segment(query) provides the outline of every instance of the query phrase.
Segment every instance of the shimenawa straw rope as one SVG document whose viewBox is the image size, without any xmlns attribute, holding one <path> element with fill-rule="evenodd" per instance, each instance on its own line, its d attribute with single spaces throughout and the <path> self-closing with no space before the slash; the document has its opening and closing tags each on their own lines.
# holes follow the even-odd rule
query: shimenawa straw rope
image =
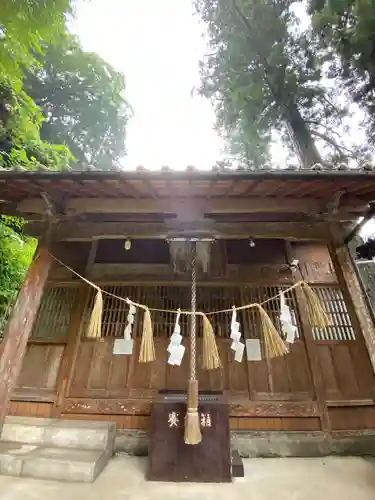
<svg viewBox="0 0 375 500">
<path fill-rule="evenodd" d="M 186 444 L 193 445 L 199 444 L 202 440 L 198 409 L 198 381 L 196 375 L 196 315 L 192 313 L 191 318 L 190 345 L 190 374 L 187 391 L 187 410 L 185 420 L 184 440 Z M 193 243 L 191 253 L 192 280 L 191 287 L 191 308 L 193 312 L 195 312 L 196 304 L 196 247 Z"/>
<path fill-rule="evenodd" d="M 305 281 L 299 281 L 288 288 L 261 302 L 248 304 L 236 307 L 236 311 L 257 307 L 260 312 L 262 325 L 265 333 L 264 338 L 269 340 L 273 339 L 275 343 L 269 344 L 269 350 L 266 346 L 266 352 L 280 352 L 285 351 L 278 339 L 282 341 L 281 337 L 277 334 L 277 341 L 275 335 L 277 331 L 268 315 L 261 306 L 298 287 L 302 288 L 305 294 L 307 302 L 310 322 L 314 327 L 321 328 L 325 328 L 330 324 L 328 316 L 315 292 L 312 289 Z M 87 336 L 93 338 L 99 338 L 101 334 L 101 321 L 103 305 L 102 293 L 145 310 L 146 329 L 144 325 L 142 340 L 144 347 L 144 354 L 141 359 L 146 359 L 153 360 L 155 355 L 152 330 L 149 326 L 150 311 L 177 314 L 177 310 L 150 308 L 143 304 L 135 302 L 128 298 L 121 297 L 101 289 L 101 288 L 85 278 L 51 254 L 53 259 L 88 284 L 97 290 L 95 301 L 87 332 Z M 203 365 L 208 369 L 213 369 L 220 366 L 220 360 L 217 349 L 216 342 L 213 344 L 214 335 L 212 326 L 208 318 L 209 315 L 227 313 L 231 313 L 234 308 L 226 309 L 208 312 L 195 311 L 191 310 L 179 310 L 180 314 L 197 316 L 195 315 L 201 315 L 203 319 Z M 269 327 L 271 322 L 273 328 Z"/>
</svg>

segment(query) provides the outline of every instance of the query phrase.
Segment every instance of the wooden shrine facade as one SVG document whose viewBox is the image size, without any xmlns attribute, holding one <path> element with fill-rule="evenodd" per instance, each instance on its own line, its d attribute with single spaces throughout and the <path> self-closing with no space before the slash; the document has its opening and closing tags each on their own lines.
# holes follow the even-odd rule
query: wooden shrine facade
<svg viewBox="0 0 375 500">
<path fill-rule="evenodd" d="M 230 428 L 243 430 L 358 431 L 375 428 L 375 388 L 374 384 L 375 336 L 372 314 L 344 241 L 358 218 L 367 212 L 375 195 L 375 174 L 343 172 L 329 173 L 299 172 L 269 173 L 101 173 L 89 172 L 65 174 L 4 172 L 0 174 L 0 201 L 3 213 L 22 214 L 27 220 L 27 231 L 43 240 L 49 227 L 49 252 L 66 265 L 113 294 L 162 309 L 190 308 L 189 275 L 174 273 L 166 237 L 171 227 L 195 227 L 207 220 L 211 221 L 215 236 L 208 273 L 198 276 L 197 309 L 211 311 L 268 299 L 302 279 L 309 283 L 320 298 L 330 318 L 330 326 L 323 330 L 312 328 L 309 322 L 303 293 L 297 288 L 286 294 L 298 327 L 297 338 L 288 355 L 270 360 L 235 362 L 230 348 L 228 315 L 222 314 L 212 318 L 222 364 L 221 369 L 209 373 L 200 368 L 201 342 L 198 338 L 198 377 L 201 390 L 223 390 L 230 401 Z M 137 363 L 143 319 L 138 315 L 134 326 L 135 350 L 132 356 L 113 355 L 113 341 L 123 335 L 128 307 L 123 301 L 105 295 L 101 340 L 85 339 L 85 330 L 92 307 L 94 291 L 67 268 L 50 258 L 50 268 L 11 398 L 9 414 L 114 421 L 118 428 L 148 428 L 152 401 L 159 389 L 185 389 L 188 377 L 188 355 L 180 367 L 168 366 L 166 349 L 175 318 L 169 313 L 152 313 L 157 361 L 146 365 Z M 258 319 L 251 310 L 245 310 L 239 316 L 245 338 L 259 338 Z M 278 328 L 279 298 L 266 303 L 266 310 Z M 189 329 L 185 318 L 182 322 L 182 334 L 187 338 Z M 123 245 L 128 238 L 132 247 L 127 251 Z M 9 350 L 3 347 L 1 354 L 4 359 Z"/>
</svg>

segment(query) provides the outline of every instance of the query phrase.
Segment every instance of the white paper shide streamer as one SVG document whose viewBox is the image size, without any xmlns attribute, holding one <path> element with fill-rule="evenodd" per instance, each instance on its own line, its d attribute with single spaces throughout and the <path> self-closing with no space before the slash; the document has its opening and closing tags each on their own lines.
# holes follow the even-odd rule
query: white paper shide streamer
<svg viewBox="0 0 375 500">
<path fill-rule="evenodd" d="M 285 295 L 283 292 L 280 292 L 280 315 L 281 329 L 283 333 L 286 337 L 286 342 L 290 343 L 294 343 L 297 331 L 297 327 L 293 318 L 291 308 L 287 305 Z"/>
<path fill-rule="evenodd" d="M 130 304 L 127 319 L 127 323 L 124 330 L 124 334 L 123 338 L 117 339 L 115 340 L 113 350 L 113 354 L 120 354 L 131 355 L 133 352 L 133 348 L 134 342 L 132 336 L 132 332 L 135 319 L 136 307 L 132 304 Z"/>
<path fill-rule="evenodd" d="M 180 366 L 185 352 L 185 347 L 180 343 L 182 342 L 181 327 L 179 323 L 181 314 L 180 309 L 178 309 L 176 317 L 176 321 L 175 323 L 174 330 L 171 336 L 169 345 L 167 349 L 169 354 L 168 363 L 173 366 Z"/>
<path fill-rule="evenodd" d="M 232 340 L 231 348 L 235 353 L 234 360 L 238 362 L 242 361 L 244 349 L 245 345 L 239 340 L 241 339 L 240 324 L 237 320 L 237 309 L 233 306 L 232 310 L 232 314 L 230 330 L 231 331 L 230 336 Z"/>
</svg>

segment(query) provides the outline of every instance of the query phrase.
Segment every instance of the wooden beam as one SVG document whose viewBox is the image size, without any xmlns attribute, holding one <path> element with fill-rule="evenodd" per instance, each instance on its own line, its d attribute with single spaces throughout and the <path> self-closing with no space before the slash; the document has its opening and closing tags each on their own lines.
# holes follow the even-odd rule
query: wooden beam
<svg viewBox="0 0 375 500">
<path fill-rule="evenodd" d="M 18 296 L 17 300 L 10 318 L 7 324 L 0 361 L 0 431 L 7 414 L 10 398 L 17 381 L 22 365 L 29 337 L 31 333 L 41 300 L 44 288 L 52 263 L 52 258 L 47 249 L 42 247 L 38 251 L 34 260 L 30 267 L 25 281 Z"/>
<path fill-rule="evenodd" d="M 274 212 L 293 213 L 297 212 L 318 214 L 326 211 L 326 204 L 325 200 L 310 197 L 298 198 L 272 197 L 252 197 L 214 198 L 208 199 L 204 197 L 190 198 L 170 198 L 161 199 L 143 198 L 136 200 L 129 198 L 69 198 L 65 204 L 65 214 L 102 213 L 180 213 L 188 209 L 192 201 L 202 214 L 217 213 L 257 213 Z M 17 208 L 20 213 L 44 214 L 46 209 L 43 199 L 35 198 L 21 201 Z M 346 211 L 350 210 L 361 213 L 367 207 L 368 202 L 352 197 L 342 200 L 339 210 Z"/>
<path fill-rule="evenodd" d="M 145 222 L 70 222 L 58 222 L 54 227 L 54 241 L 85 241 L 97 238 L 122 239 L 126 237 L 148 239 L 165 239 L 168 235 L 168 227 L 162 222 L 149 223 Z M 213 226 L 217 238 L 274 238 L 302 240 L 329 240 L 329 226 L 324 222 L 313 222 L 309 223 L 303 222 L 218 222 Z M 41 222 L 31 222 L 26 225 L 26 232 L 36 238 L 45 231 L 45 224 Z"/>
<path fill-rule="evenodd" d="M 88 276 L 91 274 L 91 271 L 94 264 L 98 246 L 99 240 L 95 239 L 91 241 L 91 246 L 86 266 L 85 274 Z"/>
<path fill-rule="evenodd" d="M 283 402 L 279 401 L 275 402 L 256 402 L 246 399 L 232 398 L 229 392 L 229 404 L 230 416 L 247 417 L 319 417 L 319 411 L 315 402 Z M 77 414 L 138 415 L 150 415 L 152 404 L 152 399 L 144 398 L 131 399 L 133 398 L 110 399 L 78 398 L 68 398 L 64 401 L 63 408 L 63 413 Z"/>
<path fill-rule="evenodd" d="M 67 336 L 67 344 L 61 362 L 56 384 L 57 390 L 57 397 L 52 412 L 53 416 L 56 417 L 61 415 L 62 405 L 65 397 L 68 395 L 73 377 L 81 339 L 80 329 L 87 303 L 89 299 L 90 288 L 85 285 L 80 288 L 77 299 L 76 305 L 72 315 Z"/>
<path fill-rule="evenodd" d="M 375 374 L 375 328 L 371 312 L 368 306 L 367 299 L 360 282 L 360 279 L 347 246 L 344 244 L 345 234 L 342 229 L 336 225 L 332 225 L 331 230 L 332 242 L 330 246 L 330 253 L 333 265 L 339 282 L 342 288 L 345 301 L 354 326 L 357 331 L 357 335 L 361 333 L 364 339 L 372 365 Z"/>
</svg>

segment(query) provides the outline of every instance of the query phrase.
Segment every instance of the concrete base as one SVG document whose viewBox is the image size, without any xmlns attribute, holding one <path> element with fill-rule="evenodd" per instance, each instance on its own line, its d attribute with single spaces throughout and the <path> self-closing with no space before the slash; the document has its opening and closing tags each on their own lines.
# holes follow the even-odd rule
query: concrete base
<svg viewBox="0 0 375 500">
<path fill-rule="evenodd" d="M 51 448 L 39 446 L 27 445 L 11 442 L 0 442 L 0 473 L 6 475 L 58 480 L 74 482 L 92 482 L 102 470 L 109 460 L 104 452 L 93 450 L 86 450 L 67 448 Z"/>
<path fill-rule="evenodd" d="M 3 428 L 0 444 L 0 473 L 6 475 L 78 482 L 92 482 L 103 469 L 113 455 L 115 431 L 115 425 L 107 422 L 91 422 L 15 417 L 8 417 Z"/>
<path fill-rule="evenodd" d="M 76 483 L 67 483 L 6 476 L 0 476 L 0 500 L 7 500 L 137 500 L 164 500 L 168 499 L 179 500 L 195 499 L 214 500 L 241 500 L 249 498 L 259 500 L 332 500 L 336 499 L 349 500 L 373 500 L 375 495 L 375 461 L 369 458 L 345 457 L 269 459 L 244 459 L 245 477 L 236 479 L 231 483 L 208 484 L 198 483 L 162 483 L 146 482 L 145 477 L 146 459 L 126 456 L 113 458 L 94 484 Z"/>
<path fill-rule="evenodd" d="M 360 432 L 335 432 L 331 434 L 320 432 L 259 432 L 235 431 L 231 433 L 232 448 L 237 450 L 242 458 L 295 457 L 319 457 L 331 455 L 340 455 L 375 456 L 375 431 L 364 430 Z M 147 456 L 149 439 L 146 431 L 138 430 L 120 430 L 116 432 L 115 449 L 116 454 L 127 454 L 137 456 Z"/>
<path fill-rule="evenodd" d="M 10 441 L 28 444 L 38 444 L 46 446 L 50 446 L 99 450 L 113 449 L 116 429 L 115 424 L 108 422 L 99 421 L 71 420 L 12 416 L 6 418 L 1 434 L 0 439 L 4 441 Z"/>
</svg>

